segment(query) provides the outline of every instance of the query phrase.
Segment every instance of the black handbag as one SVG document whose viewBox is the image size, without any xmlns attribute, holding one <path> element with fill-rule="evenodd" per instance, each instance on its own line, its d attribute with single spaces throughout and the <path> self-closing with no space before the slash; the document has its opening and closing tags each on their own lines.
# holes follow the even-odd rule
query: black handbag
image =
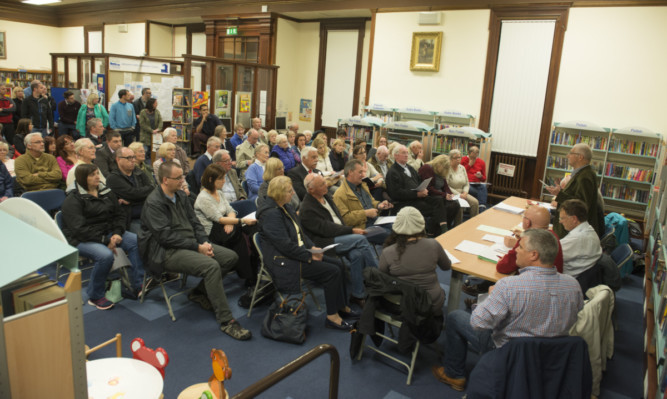
<svg viewBox="0 0 667 399">
<path fill-rule="evenodd" d="M 263 321 L 261 332 L 263 336 L 275 340 L 298 344 L 304 343 L 306 339 L 307 309 L 305 302 L 306 296 L 304 292 L 300 297 L 290 297 L 288 296 L 281 300 L 280 296 L 272 303 Z"/>
</svg>

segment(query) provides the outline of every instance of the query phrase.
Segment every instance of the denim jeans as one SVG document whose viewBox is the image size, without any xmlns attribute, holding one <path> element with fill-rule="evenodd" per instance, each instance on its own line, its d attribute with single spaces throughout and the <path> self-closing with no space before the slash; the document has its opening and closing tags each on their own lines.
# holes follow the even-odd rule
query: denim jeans
<svg viewBox="0 0 667 399">
<path fill-rule="evenodd" d="M 112 251 L 104 244 L 92 242 L 84 242 L 77 245 L 80 255 L 92 259 L 94 263 L 94 266 L 90 277 L 90 281 L 87 289 L 88 297 L 94 300 L 104 297 L 105 293 L 105 285 L 107 276 L 114 262 L 114 256 Z M 144 272 L 142 262 L 138 253 L 137 238 L 136 234 L 126 231 L 122 236 L 122 241 L 120 246 L 126 253 L 131 263 L 132 263 L 130 277 L 133 287 L 137 288 L 141 287 Z M 111 237 L 110 233 L 107 237 Z"/>
<path fill-rule="evenodd" d="M 350 272 L 352 289 L 351 294 L 358 298 L 364 298 L 363 269 L 367 267 L 378 267 L 378 262 L 373 249 L 363 235 L 353 234 L 338 236 L 334 238 L 334 243 L 340 244 L 334 248 L 336 253 L 345 257 L 350 266 Z"/>
<path fill-rule="evenodd" d="M 47 129 L 45 128 L 33 128 L 32 133 L 41 133 L 43 138 L 47 137 L 49 135 Z"/>
<path fill-rule="evenodd" d="M 62 122 L 58 123 L 58 131 L 59 135 L 69 135 L 75 140 L 80 139 L 80 135 L 74 124 L 68 124 Z"/>
<path fill-rule="evenodd" d="M 480 205 L 487 205 L 487 198 L 488 194 L 487 189 L 487 184 L 478 184 L 470 183 L 469 190 L 469 194 L 476 198 Z"/>
<path fill-rule="evenodd" d="M 491 337 L 491 330 L 481 329 L 474 329 L 470 323 L 471 314 L 462 310 L 455 310 L 447 315 L 447 320 L 445 325 L 446 347 L 444 366 L 447 376 L 454 378 L 464 378 L 467 353 L 469 344 L 471 350 L 483 354 L 495 348 Z"/>
</svg>

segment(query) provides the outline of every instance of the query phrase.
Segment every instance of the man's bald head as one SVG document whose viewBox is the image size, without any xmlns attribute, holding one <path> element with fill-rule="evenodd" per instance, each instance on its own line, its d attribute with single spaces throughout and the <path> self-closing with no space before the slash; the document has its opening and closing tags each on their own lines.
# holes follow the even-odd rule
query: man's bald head
<svg viewBox="0 0 667 399">
<path fill-rule="evenodd" d="M 524 229 L 533 228 L 543 229 L 547 229 L 549 225 L 550 219 L 550 215 L 549 211 L 545 208 L 537 205 L 530 205 L 524 213 L 523 225 Z"/>
</svg>

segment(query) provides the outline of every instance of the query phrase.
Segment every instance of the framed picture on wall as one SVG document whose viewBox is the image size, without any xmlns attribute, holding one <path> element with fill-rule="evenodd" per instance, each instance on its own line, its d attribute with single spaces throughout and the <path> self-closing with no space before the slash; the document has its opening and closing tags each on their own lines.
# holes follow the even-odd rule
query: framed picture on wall
<svg viewBox="0 0 667 399">
<path fill-rule="evenodd" d="M 0 59 L 5 59 L 7 58 L 6 51 L 6 32 L 4 31 L 0 31 Z"/>
<path fill-rule="evenodd" d="M 411 53 L 410 70 L 413 71 L 429 71 L 438 72 L 440 64 L 440 56 L 442 44 L 442 32 L 413 32 Z"/>
</svg>

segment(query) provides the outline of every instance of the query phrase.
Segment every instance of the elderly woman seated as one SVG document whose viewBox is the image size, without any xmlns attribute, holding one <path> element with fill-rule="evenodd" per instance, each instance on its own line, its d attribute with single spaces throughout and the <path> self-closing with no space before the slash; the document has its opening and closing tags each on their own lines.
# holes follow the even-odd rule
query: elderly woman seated
<svg viewBox="0 0 667 399">
<path fill-rule="evenodd" d="M 450 169 L 448 174 L 446 180 L 452 193 L 455 195 L 460 195 L 460 198 L 467 201 L 470 207 L 470 217 L 476 216 L 479 212 L 479 203 L 477 199 L 468 193 L 470 188 L 466 169 L 461 163 L 462 156 L 459 150 L 454 149 L 450 151 L 449 155 L 450 159 Z"/>
<path fill-rule="evenodd" d="M 282 162 L 277 158 L 269 158 L 266 163 L 265 170 L 263 176 L 263 181 L 259 189 L 256 202 L 257 204 L 257 208 L 261 207 L 267 197 L 268 185 L 272 179 L 278 176 L 284 176 L 284 168 Z M 297 194 L 294 192 L 290 201 L 291 208 L 298 212 L 300 205 L 300 201 Z"/>
<path fill-rule="evenodd" d="M 248 186 L 248 199 L 254 201 L 258 194 L 261 185 L 263 181 L 263 175 L 265 171 L 265 165 L 269 157 L 269 147 L 265 144 L 260 144 L 255 147 L 254 157 L 255 155 L 255 161 L 248 168 L 245 174 L 245 176 Z"/>
<path fill-rule="evenodd" d="M 176 129 L 169 127 L 164 130 L 163 135 L 163 141 L 174 144 L 175 148 L 175 153 L 174 158 L 178 160 L 183 170 L 184 176 L 188 174 L 191 169 L 185 150 L 178 145 L 178 137 Z M 159 168 L 155 168 L 156 171 Z"/>
<path fill-rule="evenodd" d="M 92 164 L 96 156 L 96 148 L 93 142 L 87 138 L 81 138 L 74 143 L 74 151 L 77 157 L 77 161 L 69 171 L 66 179 L 66 183 L 68 190 L 71 188 L 75 181 L 75 172 L 78 166 L 82 164 Z M 106 184 L 106 178 L 100 173 L 100 181 L 104 184 Z"/>
<path fill-rule="evenodd" d="M 448 185 L 446 179 L 449 173 L 450 165 L 450 160 L 447 155 L 441 154 L 425 164 L 418 170 L 419 175 L 422 180 L 432 178 L 427 187 L 429 196 L 441 197 L 444 202 L 447 215 L 447 223 L 450 228 L 454 227 L 460 214 L 460 207 L 459 202 L 453 199 L 453 194 Z"/>
<path fill-rule="evenodd" d="M 340 330 L 349 331 L 353 327 L 342 318 L 358 318 L 359 314 L 351 311 L 346 302 L 348 297 L 344 281 L 344 266 L 336 259 L 325 256 L 321 253 L 313 253 L 309 250 L 318 250 L 304 231 L 294 210 L 289 203 L 293 194 L 291 179 L 285 176 L 278 176 L 270 181 L 267 198 L 257 212 L 261 237 L 263 257 L 269 270 L 274 277 L 274 283 L 279 291 L 288 294 L 298 294 L 302 292 L 300 279 L 304 278 L 323 285 L 327 311 L 325 327 Z"/>
<path fill-rule="evenodd" d="M 181 166 L 180 160 L 176 158 L 176 148 L 179 147 L 170 142 L 166 142 L 161 144 L 158 150 L 157 155 L 157 160 L 153 163 L 153 167 L 154 173 L 159 170 L 160 165 L 165 162 L 169 161 L 173 161 L 180 166 Z M 186 180 L 183 177 L 181 185 L 181 188 L 189 197 L 190 193 Z M 158 177 L 154 175 L 155 180 L 158 181 Z M 185 163 L 188 163 L 187 159 Z M 185 173 L 183 176 L 185 177 Z"/>
<path fill-rule="evenodd" d="M 134 142 L 127 147 L 134 152 L 134 164 L 148 176 L 151 177 L 149 180 L 152 186 L 156 186 L 157 182 L 153 178 L 154 172 L 152 167 L 150 164 L 150 157 L 148 162 L 146 162 L 146 150 L 141 142 Z"/>
<path fill-rule="evenodd" d="M 89 304 L 103 310 L 111 308 L 114 304 L 105 298 L 105 288 L 107 277 L 114 262 L 114 257 L 117 248 L 122 248 L 126 252 L 131 263 L 131 281 L 137 293 L 141 288 L 144 270 L 138 251 L 136 234 L 126 231 L 126 214 L 120 207 L 117 197 L 100 181 L 101 174 L 97 166 L 93 164 L 81 164 L 76 167 L 74 189 L 69 192 L 62 205 L 63 224 L 62 229 L 69 244 L 77 248 L 82 256 L 92 259 L 94 264 L 87 290 Z"/>
<path fill-rule="evenodd" d="M 277 144 L 271 149 L 271 157 L 274 157 L 280 159 L 284 166 L 284 172 L 286 173 L 300 162 L 300 158 L 290 146 L 286 135 L 281 134 L 276 137 Z"/>
</svg>

